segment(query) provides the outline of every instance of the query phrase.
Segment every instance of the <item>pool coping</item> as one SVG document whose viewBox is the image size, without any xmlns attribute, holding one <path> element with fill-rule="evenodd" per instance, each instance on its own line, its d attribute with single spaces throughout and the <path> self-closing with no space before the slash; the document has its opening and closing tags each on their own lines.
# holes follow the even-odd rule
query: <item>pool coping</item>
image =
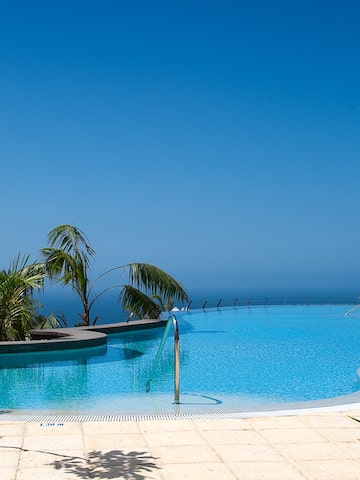
<svg viewBox="0 0 360 480">
<path fill-rule="evenodd" d="M 130 322 L 124 322 L 91 326 L 49 329 L 30 330 L 31 340 L 0 342 L 0 355 L 5 354 L 27 353 L 51 351 L 66 350 L 95 347 L 107 344 L 107 335 L 117 333 L 136 330 L 162 327 L 166 325 L 166 320 L 138 320 Z"/>
</svg>

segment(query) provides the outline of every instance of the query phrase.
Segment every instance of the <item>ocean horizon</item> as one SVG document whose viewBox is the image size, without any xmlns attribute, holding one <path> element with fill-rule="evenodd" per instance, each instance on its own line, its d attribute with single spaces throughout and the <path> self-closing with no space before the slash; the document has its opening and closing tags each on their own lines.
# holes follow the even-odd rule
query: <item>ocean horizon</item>
<svg viewBox="0 0 360 480">
<path fill-rule="evenodd" d="M 338 304 L 355 305 L 360 303 L 358 290 L 352 289 L 267 289 L 213 288 L 202 288 L 188 289 L 191 302 L 175 303 L 174 306 L 180 309 L 189 307 L 191 309 L 231 307 L 232 306 L 289 305 L 302 304 Z M 81 302 L 72 290 L 64 288 L 46 291 L 37 295 L 36 299 L 42 304 L 41 314 L 48 315 L 52 313 L 64 316 L 69 327 L 81 322 L 80 314 L 82 310 Z M 94 304 L 91 314 L 92 320 L 98 315 L 97 324 L 115 323 L 127 320 L 128 314 L 122 310 L 120 305 L 117 301 L 117 295 L 113 290 L 101 296 Z"/>
</svg>

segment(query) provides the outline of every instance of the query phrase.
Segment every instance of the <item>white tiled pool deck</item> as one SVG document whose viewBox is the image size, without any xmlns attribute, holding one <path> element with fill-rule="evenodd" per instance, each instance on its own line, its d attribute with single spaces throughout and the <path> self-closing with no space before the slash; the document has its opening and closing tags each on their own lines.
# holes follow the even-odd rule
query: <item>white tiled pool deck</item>
<svg viewBox="0 0 360 480">
<path fill-rule="evenodd" d="M 344 411 L 243 418 L 201 419 L 192 418 L 178 419 L 120 421 L 42 422 L 0 421 L 0 480 L 50 480 L 54 479 L 71 480 L 75 479 L 178 480 L 305 480 L 360 480 L 360 409 Z"/>
</svg>

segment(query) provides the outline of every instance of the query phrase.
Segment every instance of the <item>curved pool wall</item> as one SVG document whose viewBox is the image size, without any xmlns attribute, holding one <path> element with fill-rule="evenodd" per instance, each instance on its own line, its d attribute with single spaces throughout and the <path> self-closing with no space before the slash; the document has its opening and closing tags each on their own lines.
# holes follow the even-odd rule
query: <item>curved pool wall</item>
<svg viewBox="0 0 360 480">
<path fill-rule="evenodd" d="M 34 330 L 30 331 L 30 335 L 31 339 L 23 341 L 12 341 L 0 342 L 0 354 L 32 353 L 37 352 L 71 350 L 96 347 L 107 344 L 107 335 L 121 332 L 163 327 L 167 322 L 163 320 L 140 320 L 127 323 L 107 324 L 96 326 Z"/>
<path fill-rule="evenodd" d="M 156 396 L 148 396 L 139 402 L 136 409 L 142 413 L 136 412 L 131 408 L 131 399 L 120 415 L 114 411 L 113 400 L 108 404 L 102 402 L 97 411 L 74 412 L 70 411 L 16 410 L 0 410 L 0 421 L 44 421 L 48 420 L 61 421 L 65 420 L 80 421 L 133 420 L 147 418 L 232 418 L 254 416 L 289 414 L 302 412 L 341 410 L 360 408 L 360 391 L 331 398 L 294 402 L 276 403 L 263 405 L 259 403 L 250 408 L 239 408 L 236 396 L 226 396 L 226 402 L 222 402 L 222 396 L 194 395 L 181 393 L 181 405 L 174 405 L 172 394 Z M 10 342 L 17 345 L 20 352 L 32 352 L 33 345 L 38 347 L 37 351 L 52 350 L 70 350 L 106 345 L 107 339 L 106 333 L 116 333 L 120 331 L 145 329 L 163 326 L 166 322 L 142 322 L 114 325 L 101 325 L 94 327 L 82 327 L 74 329 L 62 329 L 56 332 L 62 336 L 54 339 L 54 330 L 37 332 L 41 339 L 28 342 Z M 7 342 L 2 342 L 0 346 L 0 353 L 8 353 L 17 351 Z M 34 338 L 38 335 L 35 331 Z M 93 354 L 96 355 L 96 347 Z"/>
</svg>

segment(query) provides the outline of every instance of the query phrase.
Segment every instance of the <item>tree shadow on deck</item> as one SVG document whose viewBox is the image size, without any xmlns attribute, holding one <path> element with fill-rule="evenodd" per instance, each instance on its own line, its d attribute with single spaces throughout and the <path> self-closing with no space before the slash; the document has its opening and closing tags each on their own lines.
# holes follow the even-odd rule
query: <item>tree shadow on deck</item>
<svg viewBox="0 0 360 480">
<path fill-rule="evenodd" d="M 61 459 L 56 460 L 50 464 L 54 466 L 56 470 L 64 470 L 69 474 L 75 475 L 82 479 L 110 479 L 141 480 L 148 477 L 148 473 L 159 468 L 154 462 L 155 458 L 151 456 L 146 452 L 131 451 L 127 452 L 120 450 L 113 450 L 106 452 L 96 451 L 92 451 L 88 453 L 86 458 L 75 456 L 65 456 Z"/>
</svg>

